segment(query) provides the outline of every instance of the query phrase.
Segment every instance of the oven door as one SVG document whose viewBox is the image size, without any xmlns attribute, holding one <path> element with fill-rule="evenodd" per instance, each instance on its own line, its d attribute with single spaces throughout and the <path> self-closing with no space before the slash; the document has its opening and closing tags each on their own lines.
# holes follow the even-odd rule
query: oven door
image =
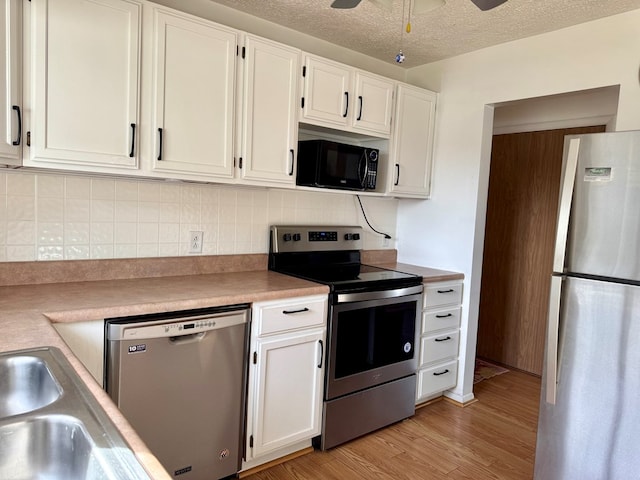
<svg viewBox="0 0 640 480">
<path fill-rule="evenodd" d="M 415 350 L 416 340 L 416 326 L 419 322 L 419 303 L 421 299 L 421 293 L 413 293 L 405 295 L 386 298 L 332 304 L 329 320 L 329 351 L 325 389 L 325 401 L 344 395 L 410 375 L 415 373 L 417 365 Z M 382 296 L 389 296 L 389 291 L 382 292 L 368 292 L 360 295 L 366 298 L 378 293 Z M 422 286 L 402 289 L 402 292 L 421 292 Z"/>
</svg>

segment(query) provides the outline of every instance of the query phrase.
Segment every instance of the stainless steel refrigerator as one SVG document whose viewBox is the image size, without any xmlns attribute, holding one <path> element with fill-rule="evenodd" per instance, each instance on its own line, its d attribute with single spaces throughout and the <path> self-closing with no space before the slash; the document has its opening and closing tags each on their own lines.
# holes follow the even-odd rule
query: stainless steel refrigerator
<svg viewBox="0 0 640 480">
<path fill-rule="evenodd" d="M 640 479 L 640 131 L 566 136 L 553 275 L 552 279 L 535 466 L 535 480 L 618 480 Z"/>
</svg>

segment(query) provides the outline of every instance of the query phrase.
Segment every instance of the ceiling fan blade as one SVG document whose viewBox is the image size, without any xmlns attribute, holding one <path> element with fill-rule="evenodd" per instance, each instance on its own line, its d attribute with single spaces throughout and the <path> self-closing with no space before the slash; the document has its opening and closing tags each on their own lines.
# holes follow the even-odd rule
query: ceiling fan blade
<svg viewBox="0 0 640 480">
<path fill-rule="evenodd" d="M 331 3 L 331 8 L 342 9 L 349 9 L 354 8 L 362 1 L 360 0 L 334 0 L 332 4 Z"/>
<path fill-rule="evenodd" d="M 426 13 L 427 12 L 442 6 L 445 4 L 445 0 L 414 0 L 414 7 L 413 12 L 416 14 Z"/>
<path fill-rule="evenodd" d="M 485 11 L 492 9 L 506 2 L 508 0 L 471 0 L 480 10 Z"/>
</svg>

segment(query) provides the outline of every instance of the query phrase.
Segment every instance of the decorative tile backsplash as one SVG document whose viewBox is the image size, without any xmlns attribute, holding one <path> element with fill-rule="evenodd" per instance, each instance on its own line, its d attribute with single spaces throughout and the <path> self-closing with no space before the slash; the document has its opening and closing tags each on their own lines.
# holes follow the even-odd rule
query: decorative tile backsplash
<svg viewBox="0 0 640 480">
<path fill-rule="evenodd" d="M 395 248 L 394 240 L 385 245 L 381 236 L 372 232 L 366 225 L 355 195 L 176 182 L 95 177 L 7 170 L 0 173 L 0 261 L 17 261 L 154 257 L 189 255 L 189 235 L 191 231 L 203 231 L 202 254 L 211 255 L 254 253 L 268 253 L 268 225 L 281 223 L 302 224 L 360 224 L 365 230 L 364 249 Z M 397 205 L 396 199 L 361 196 L 367 217 L 375 228 L 395 236 Z"/>
</svg>

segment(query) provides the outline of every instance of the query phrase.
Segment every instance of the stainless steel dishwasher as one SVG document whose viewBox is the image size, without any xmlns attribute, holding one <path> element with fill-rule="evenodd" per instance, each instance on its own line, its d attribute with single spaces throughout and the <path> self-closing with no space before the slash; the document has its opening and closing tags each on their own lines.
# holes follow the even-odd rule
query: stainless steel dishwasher
<svg viewBox="0 0 640 480">
<path fill-rule="evenodd" d="M 124 415 L 160 462 L 173 477 L 186 480 L 217 479 L 233 475 L 240 470 L 243 442 L 250 311 L 248 304 L 230 306 L 146 315 L 105 319 L 105 388 Z"/>
</svg>

